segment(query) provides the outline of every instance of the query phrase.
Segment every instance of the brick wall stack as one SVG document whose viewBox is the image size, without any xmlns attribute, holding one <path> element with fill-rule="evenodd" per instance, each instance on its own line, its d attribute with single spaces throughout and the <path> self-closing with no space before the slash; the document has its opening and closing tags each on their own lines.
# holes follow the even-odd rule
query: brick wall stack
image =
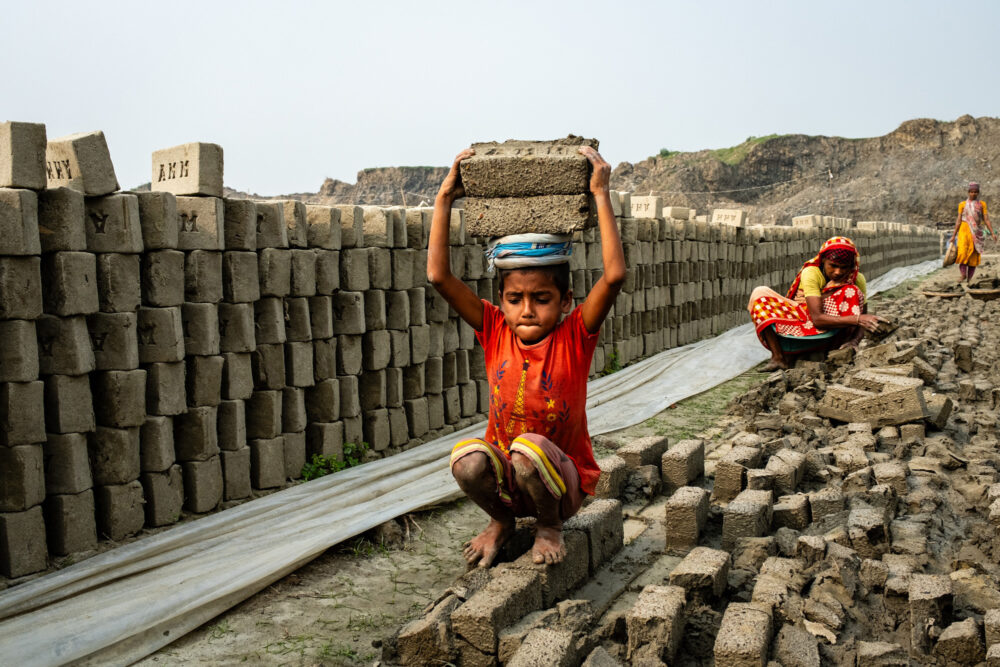
<svg viewBox="0 0 1000 667">
<path fill-rule="evenodd" d="M 222 198 L 222 149 L 211 144 L 186 144 L 153 154 L 153 192 L 120 193 L 102 133 L 75 135 L 49 143 L 46 166 L 44 125 L 0 124 L 0 331 L 5 337 L 0 362 L 0 576 L 16 578 L 46 568 L 49 556 L 92 551 L 100 539 L 120 540 L 146 527 L 169 525 L 186 513 L 204 513 L 294 481 L 311 455 L 342 456 L 345 443 L 369 443 L 368 459 L 387 456 L 484 419 L 489 397 L 483 353 L 472 331 L 426 282 L 426 248 L 431 208 L 304 205 L 296 201 L 254 201 Z M 740 215 L 725 224 L 698 222 L 682 207 L 664 207 L 660 199 L 612 193 L 629 268 L 626 283 L 601 334 L 592 375 L 747 322 L 746 299 L 756 284 L 784 287 L 831 232 L 824 227 L 745 227 Z M 860 247 L 866 276 L 939 255 L 935 231 L 891 224 L 848 231 Z M 453 210 L 449 238 L 453 271 L 483 298 L 495 300 L 496 281 L 486 273 L 485 238 L 467 235 L 463 210 Z M 575 299 L 580 301 L 602 272 L 597 229 L 576 232 L 571 270 Z"/>
</svg>

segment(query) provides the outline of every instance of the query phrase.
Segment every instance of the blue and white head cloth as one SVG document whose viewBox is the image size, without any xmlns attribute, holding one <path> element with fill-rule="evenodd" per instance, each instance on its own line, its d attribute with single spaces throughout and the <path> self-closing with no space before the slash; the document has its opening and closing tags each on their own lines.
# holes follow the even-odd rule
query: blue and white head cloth
<svg viewBox="0 0 1000 667">
<path fill-rule="evenodd" d="M 569 262 L 572 249 L 572 235 L 560 235 L 531 233 L 504 236 L 493 240 L 488 245 L 485 252 L 489 272 L 493 273 L 495 269 L 528 268 L 551 265 Z"/>
</svg>

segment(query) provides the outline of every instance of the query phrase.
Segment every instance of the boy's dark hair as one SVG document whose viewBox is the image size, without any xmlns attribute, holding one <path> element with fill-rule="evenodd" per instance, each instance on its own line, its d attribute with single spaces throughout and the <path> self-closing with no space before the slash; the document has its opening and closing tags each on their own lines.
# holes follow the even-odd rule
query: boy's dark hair
<svg viewBox="0 0 1000 667">
<path fill-rule="evenodd" d="M 542 272 L 550 278 L 558 290 L 561 297 L 564 297 L 570 288 L 570 271 L 568 262 L 558 264 L 512 269 L 497 269 L 498 279 L 499 283 L 498 292 L 502 295 L 504 287 L 504 278 L 506 273 L 513 271 L 529 270 Z"/>
</svg>

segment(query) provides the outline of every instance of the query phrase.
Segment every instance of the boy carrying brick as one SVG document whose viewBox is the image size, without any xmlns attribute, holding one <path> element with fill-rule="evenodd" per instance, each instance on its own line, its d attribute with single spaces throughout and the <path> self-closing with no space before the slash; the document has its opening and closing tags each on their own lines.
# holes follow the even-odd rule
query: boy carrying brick
<svg viewBox="0 0 1000 667">
<path fill-rule="evenodd" d="M 515 527 L 515 517 L 536 516 L 533 560 L 537 563 L 559 563 L 566 556 L 561 523 L 579 510 L 585 494 L 593 494 L 600 472 L 594 458 L 585 415 L 588 375 L 600 328 L 625 280 L 626 264 L 609 194 L 610 165 L 591 146 L 578 149 L 594 167 L 589 186 L 596 203 L 602 247 L 603 273 L 580 306 L 573 310 L 569 278 L 570 239 L 531 235 L 501 238 L 490 244 L 489 256 L 498 268 L 499 308 L 481 298 L 451 272 L 448 241 L 452 201 L 464 194 L 459 163 L 475 154 L 468 148 L 457 156 L 437 195 L 428 247 L 428 280 L 473 329 L 484 349 L 490 390 L 490 405 L 486 437 L 456 443 L 451 456 L 451 471 L 462 490 L 491 517 L 487 528 L 463 547 L 469 565 L 489 566 Z"/>
</svg>

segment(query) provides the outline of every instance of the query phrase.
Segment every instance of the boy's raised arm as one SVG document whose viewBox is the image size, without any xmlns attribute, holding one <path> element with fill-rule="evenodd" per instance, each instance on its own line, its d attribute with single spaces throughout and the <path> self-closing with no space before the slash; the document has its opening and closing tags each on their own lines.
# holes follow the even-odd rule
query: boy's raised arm
<svg viewBox="0 0 1000 667">
<path fill-rule="evenodd" d="M 478 295 L 451 272 L 449 244 L 451 209 L 453 201 L 465 194 L 459 171 L 459 163 L 475 153 L 470 147 L 458 154 L 436 197 L 428 245 L 427 268 L 427 279 L 454 309 L 464 321 L 477 331 L 481 331 L 483 324 L 483 304 Z"/>
<path fill-rule="evenodd" d="M 588 332 L 597 333 L 610 310 L 624 282 L 626 275 L 626 267 L 622 245 L 609 194 L 610 166 L 593 148 L 586 146 L 578 150 L 593 164 L 593 172 L 590 185 L 592 193 L 596 202 L 602 249 L 603 273 L 601 277 L 593 286 L 581 307 L 583 322 Z"/>
</svg>

